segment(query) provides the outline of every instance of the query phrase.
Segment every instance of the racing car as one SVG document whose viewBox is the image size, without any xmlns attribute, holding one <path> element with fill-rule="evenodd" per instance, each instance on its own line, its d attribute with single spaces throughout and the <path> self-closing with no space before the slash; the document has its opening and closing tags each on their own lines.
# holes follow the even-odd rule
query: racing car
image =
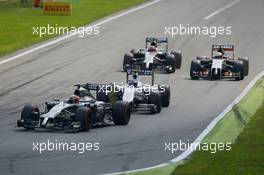
<svg viewBox="0 0 264 175">
<path fill-rule="evenodd" d="M 117 101 L 113 104 L 106 103 L 102 101 L 98 101 L 91 92 L 86 89 L 82 88 L 80 85 L 76 85 L 77 89 L 74 91 L 74 95 L 69 98 L 65 99 L 54 99 L 45 103 L 45 111 L 41 112 L 37 106 L 27 105 L 24 107 L 21 113 L 21 119 L 17 121 L 17 127 L 24 127 L 25 129 L 44 128 L 49 128 L 62 129 L 76 131 L 88 131 L 94 126 L 113 122 L 116 125 L 126 125 L 129 123 L 131 110 L 129 103 L 121 100 Z"/>
<path fill-rule="evenodd" d="M 200 78 L 220 79 L 225 78 L 233 79 L 238 80 L 243 80 L 245 76 L 247 76 L 249 72 L 249 60 L 247 57 L 241 58 L 235 58 L 234 51 L 234 45 L 221 45 L 217 44 L 219 45 L 212 45 L 211 56 L 211 58 L 198 56 L 196 59 L 191 61 L 190 75 L 191 79 L 196 80 Z"/>
<path fill-rule="evenodd" d="M 168 85 L 154 85 L 154 72 L 151 70 L 134 70 L 128 69 L 126 74 L 126 78 L 127 84 L 124 91 L 122 99 L 131 103 L 132 107 L 132 111 L 149 111 L 152 113 L 160 113 L 162 107 L 168 107 L 170 103 L 170 86 Z M 132 75 L 134 79 L 136 77 L 135 76 L 151 76 L 151 85 L 142 83 L 139 79 L 136 83 L 132 80 L 131 81 L 131 77 Z"/>
<path fill-rule="evenodd" d="M 174 73 L 176 69 L 180 69 L 181 68 L 182 58 L 182 54 L 181 52 L 177 50 L 173 50 L 170 52 L 168 52 L 168 38 L 146 38 L 145 43 L 145 49 L 133 49 L 129 52 L 131 53 L 127 53 L 124 55 L 123 64 L 123 69 L 125 72 L 128 68 L 131 69 L 148 69 L 152 70 L 154 69 L 158 71 L 170 73 Z M 158 47 L 161 46 L 161 48 Z"/>
<path fill-rule="evenodd" d="M 153 114 L 158 113 L 162 110 L 162 107 L 168 107 L 170 103 L 170 85 L 154 85 L 154 74 L 152 70 L 134 70 L 128 69 L 126 75 L 126 83 L 113 84 L 103 85 L 97 85 L 96 87 L 92 87 L 88 84 L 82 86 L 88 90 L 91 89 L 96 90 L 97 88 L 99 100 L 103 101 L 106 103 L 114 103 L 115 100 L 124 101 L 129 103 L 132 111 L 137 111 L 141 112 L 148 111 Z M 140 76 L 144 76 L 143 75 L 152 77 L 152 81 L 151 85 L 144 84 L 139 81 L 135 82 L 130 80 L 130 76 L 135 76 Z M 102 89 L 107 89 L 106 91 Z"/>
</svg>

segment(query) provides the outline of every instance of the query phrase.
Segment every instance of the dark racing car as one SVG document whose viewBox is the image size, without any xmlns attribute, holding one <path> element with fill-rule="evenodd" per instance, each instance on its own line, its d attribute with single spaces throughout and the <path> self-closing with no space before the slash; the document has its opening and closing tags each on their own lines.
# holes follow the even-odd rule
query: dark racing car
<svg viewBox="0 0 264 175">
<path fill-rule="evenodd" d="M 237 58 L 236 60 L 234 53 L 234 45 L 213 45 L 212 48 L 211 56 L 210 58 L 206 57 L 201 57 L 199 55 L 196 59 L 191 62 L 190 75 L 191 79 L 195 80 L 200 78 L 221 79 L 226 78 L 238 80 L 243 80 L 245 76 L 247 76 L 249 72 L 249 60 L 247 57 L 241 58 Z"/>
</svg>

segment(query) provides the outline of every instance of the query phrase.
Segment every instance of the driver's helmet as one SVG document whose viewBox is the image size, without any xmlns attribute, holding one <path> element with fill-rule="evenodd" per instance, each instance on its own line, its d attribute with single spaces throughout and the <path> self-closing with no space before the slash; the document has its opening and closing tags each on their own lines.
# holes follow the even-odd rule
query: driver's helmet
<svg viewBox="0 0 264 175">
<path fill-rule="evenodd" d="M 153 41 L 150 45 L 149 49 L 148 47 L 148 52 L 156 52 L 157 45 L 156 41 Z"/>
<path fill-rule="evenodd" d="M 80 97 L 76 95 L 74 95 L 70 96 L 70 98 L 68 99 L 68 103 L 72 104 L 79 103 L 80 99 Z"/>
<path fill-rule="evenodd" d="M 158 42 L 155 41 L 151 42 L 150 46 L 157 47 L 157 43 Z"/>
<path fill-rule="evenodd" d="M 151 45 L 148 49 L 148 52 L 156 52 L 156 47 L 152 46 Z"/>
<path fill-rule="evenodd" d="M 133 78 L 134 79 L 130 80 L 129 85 L 132 85 L 136 87 L 138 84 L 138 74 L 136 73 L 133 74 Z"/>
<path fill-rule="evenodd" d="M 91 96 L 90 95 L 90 94 L 88 90 L 82 87 L 79 88 L 74 91 L 74 95 L 78 96 L 79 97 Z"/>
<path fill-rule="evenodd" d="M 225 52 L 223 48 L 222 50 L 221 46 L 218 50 L 218 52 L 222 53 L 224 56 Z"/>
<path fill-rule="evenodd" d="M 218 58 L 223 58 L 224 56 L 225 55 L 221 52 L 217 52 L 215 57 Z"/>
</svg>

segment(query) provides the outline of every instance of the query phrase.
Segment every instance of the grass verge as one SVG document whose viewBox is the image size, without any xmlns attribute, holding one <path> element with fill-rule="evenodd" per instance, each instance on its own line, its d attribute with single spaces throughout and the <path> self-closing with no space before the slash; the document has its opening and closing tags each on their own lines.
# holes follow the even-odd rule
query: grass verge
<svg viewBox="0 0 264 175">
<path fill-rule="evenodd" d="M 232 146 L 232 150 L 224 152 L 218 152 L 215 154 L 211 154 L 207 152 L 201 151 L 195 152 L 191 160 L 185 164 L 177 167 L 171 174 L 172 175 L 192 174 L 195 175 L 201 174 L 205 175 L 210 174 L 218 175 L 227 174 L 233 175 L 240 174 L 242 175 L 263 174 L 264 170 L 264 107 L 264 102 L 260 108 L 259 108 L 245 128 L 238 137 L 235 142 Z"/>
<path fill-rule="evenodd" d="M 193 153 L 191 157 L 183 162 L 175 164 L 171 164 L 165 167 L 134 173 L 130 173 L 128 174 L 135 175 L 201 175 L 214 174 L 218 175 L 227 174 L 250 174 L 262 174 L 264 171 L 264 101 L 264 77 L 256 83 L 256 84 L 244 98 L 223 118 L 203 141 L 203 143 L 226 143 L 230 142 L 233 143 L 231 151 L 219 151 L 213 154 L 208 151 L 197 151 Z"/>
<path fill-rule="evenodd" d="M 73 1 L 73 5 L 72 16 L 46 16 L 42 14 L 42 9 L 38 8 L 32 8 L 32 3 L 27 4 L 29 5 L 23 6 L 20 4 L 20 0 L 0 0 L 0 22 L 1 20 L 0 29 L 0 57 L 7 54 L 15 51 L 19 49 L 27 47 L 39 42 L 43 41 L 56 36 L 57 35 L 52 35 L 41 37 L 41 38 L 37 35 L 33 35 L 33 27 L 40 26 L 47 26 L 48 23 L 52 26 L 58 25 L 64 27 L 77 27 L 85 25 L 111 14 L 119 11 L 139 4 L 147 0 L 87 0 Z M 28 0 L 28 2 L 33 2 L 30 0 Z"/>
</svg>

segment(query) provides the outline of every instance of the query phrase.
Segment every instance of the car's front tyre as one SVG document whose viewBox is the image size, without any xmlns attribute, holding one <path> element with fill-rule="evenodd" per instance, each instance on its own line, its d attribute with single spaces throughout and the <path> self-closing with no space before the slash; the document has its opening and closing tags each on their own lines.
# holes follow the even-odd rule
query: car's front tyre
<svg viewBox="0 0 264 175">
<path fill-rule="evenodd" d="M 81 107 L 77 108 L 75 115 L 76 119 L 80 124 L 80 131 L 89 131 L 91 127 L 91 118 L 92 112 L 90 108 L 86 107 Z"/>
<path fill-rule="evenodd" d="M 27 105 L 22 109 L 21 116 L 21 120 L 19 120 L 24 122 L 20 123 L 19 122 L 18 120 L 18 125 L 20 124 L 26 129 L 34 129 L 35 127 L 39 122 L 40 116 L 39 108 L 37 106 Z"/>
</svg>

